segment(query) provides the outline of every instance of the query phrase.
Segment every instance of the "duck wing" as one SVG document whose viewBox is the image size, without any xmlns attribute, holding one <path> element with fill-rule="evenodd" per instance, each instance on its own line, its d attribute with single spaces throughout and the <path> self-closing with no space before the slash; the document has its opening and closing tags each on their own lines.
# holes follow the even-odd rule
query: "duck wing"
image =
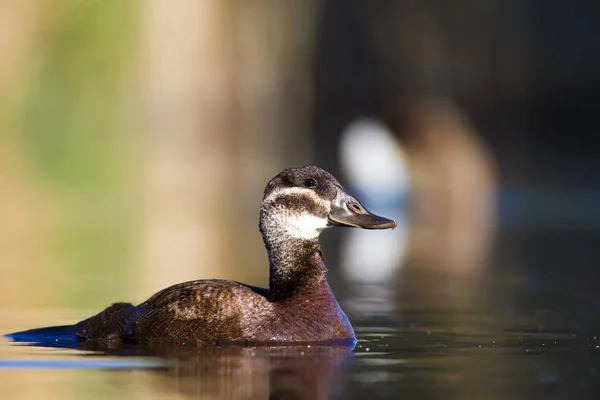
<svg viewBox="0 0 600 400">
<path fill-rule="evenodd" d="M 267 299 L 268 289 L 257 288 L 232 281 L 216 280 L 198 280 L 172 286 L 159 292 L 138 306 L 138 316 L 134 325 L 133 336 L 137 341 L 146 342 L 158 341 L 181 342 L 217 342 L 221 340 L 244 340 L 252 337 L 248 327 L 256 327 L 260 325 L 260 318 L 272 305 Z"/>
</svg>

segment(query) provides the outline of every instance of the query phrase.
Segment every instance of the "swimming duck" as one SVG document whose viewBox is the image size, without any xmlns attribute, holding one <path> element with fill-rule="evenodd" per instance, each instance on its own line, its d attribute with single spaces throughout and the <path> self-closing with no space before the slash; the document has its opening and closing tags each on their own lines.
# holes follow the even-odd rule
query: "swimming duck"
<svg viewBox="0 0 600 400">
<path fill-rule="evenodd" d="M 321 232 L 333 225 L 369 229 L 395 228 L 396 222 L 368 212 L 355 198 L 348 194 L 331 174 L 315 166 L 305 166 L 285 169 L 267 183 L 260 209 L 259 226 L 268 254 L 270 270 L 269 288 L 260 288 L 232 281 L 216 280 L 198 280 L 174 285 L 159 292 L 137 306 L 127 303 L 115 303 L 97 315 L 73 325 L 34 329 L 6 335 L 14 341 L 42 342 L 89 341 L 104 341 L 144 343 L 159 342 L 189 342 L 212 343 L 235 342 L 322 342 L 332 340 L 355 340 L 352 326 L 336 300 L 326 279 L 327 268 L 324 263 L 318 238 Z"/>
</svg>

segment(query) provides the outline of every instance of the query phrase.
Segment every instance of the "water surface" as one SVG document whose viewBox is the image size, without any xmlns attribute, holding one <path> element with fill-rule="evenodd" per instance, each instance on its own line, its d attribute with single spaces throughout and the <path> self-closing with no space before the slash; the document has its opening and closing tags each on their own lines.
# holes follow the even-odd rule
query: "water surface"
<svg viewBox="0 0 600 400">
<path fill-rule="evenodd" d="M 31 346 L 4 342 L 0 344 L 0 385 L 9 398 L 150 398 L 309 399 L 342 398 L 346 399 L 385 398 L 541 398 L 545 399 L 595 398 L 599 395 L 600 347 L 598 314 L 591 308 L 574 309 L 572 304 L 557 308 L 540 307 L 538 303 L 551 304 L 551 300 L 525 301 L 518 307 L 502 301 L 497 291 L 489 290 L 496 302 L 485 301 L 490 297 L 480 293 L 474 298 L 453 303 L 453 295 L 446 293 L 418 292 L 398 297 L 353 297 L 343 303 L 354 324 L 359 341 L 354 349 L 332 346 L 223 347 L 171 346 L 151 349 L 136 347 L 105 349 L 92 348 L 68 349 Z M 4 315 L 0 328 L 4 333 L 11 327 Z M 36 314 L 31 314 L 29 326 L 36 326 Z M 550 292 L 543 295 L 555 299 L 558 294 Z M 418 304 L 430 304 L 428 309 Z"/>
</svg>

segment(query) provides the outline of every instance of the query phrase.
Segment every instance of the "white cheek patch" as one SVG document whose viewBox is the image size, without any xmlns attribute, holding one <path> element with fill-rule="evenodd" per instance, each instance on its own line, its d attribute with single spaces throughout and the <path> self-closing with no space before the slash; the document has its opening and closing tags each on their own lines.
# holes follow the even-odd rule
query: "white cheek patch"
<svg viewBox="0 0 600 400">
<path fill-rule="evenodd" d="M 322 231 L 328 227 L 326 218 L 319 217 L 305 213 L 297 215 L 290 213 L 285 221 L 283 226 L 286 232 L 291 236 L 295 238 L 308 239 L 312 239 L 318 237 Z"/>
<path fill-rule="evenodd" d="M 270 223 L 278 227 L 279 234 L 283 237 L 302 239 L 312 239 L 317 238 L 324 229 L 328 228 L 328 222 L 326 218 L 319 217 L 306 213 L 296 213 L 281 209 L 277 212 L 273 213 L 270 219 Z"/>
</svg>

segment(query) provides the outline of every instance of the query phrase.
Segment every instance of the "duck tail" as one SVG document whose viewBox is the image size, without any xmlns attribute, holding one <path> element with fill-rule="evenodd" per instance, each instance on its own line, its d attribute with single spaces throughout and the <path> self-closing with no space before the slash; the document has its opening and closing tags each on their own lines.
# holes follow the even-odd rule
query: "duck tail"
<svg viewBox="0 0 600 400">
<path fill-rule="evenodd" d="M 16 332 L 4 335 L 4 337 L 15 342 L 45 343 L 50 344 L 74 344 L 78 342 L 78 338 L 76 334 L 76 325 L 64 325 L 62 326 L 56 326 L 32 329 L 23 331 Z"/>
<path fill-rule="evenodd" d="M 121 341 L 125 340 L 129 337 L 132 326 L 138 313 L 138 308 L 129 303 L 115 303 L 96 315 L 73 325 L 67 325 L 38 328 L 11 333 L 3 336 L 7 339 L 17 342 L 23 342 L 36 343 L 42 345 L 69 346 L 75 345 L 79 342 L 87 340 L 96 340 Z"/>
</svg>

